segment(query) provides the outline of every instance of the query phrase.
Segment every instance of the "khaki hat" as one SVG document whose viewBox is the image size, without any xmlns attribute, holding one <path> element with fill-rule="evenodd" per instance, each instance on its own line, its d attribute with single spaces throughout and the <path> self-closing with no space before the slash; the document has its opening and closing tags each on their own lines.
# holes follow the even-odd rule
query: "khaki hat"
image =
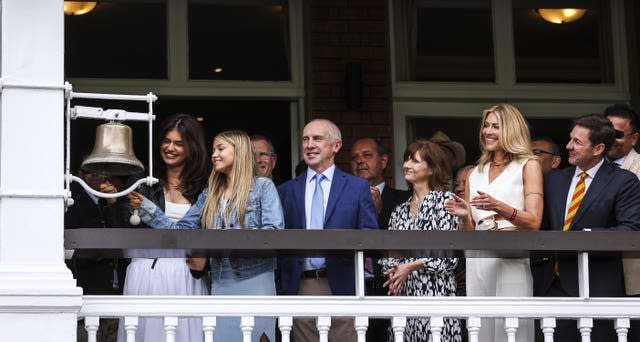
<svg viewBox="0 0 640 342">
<path fill-rule="evenodd" d="M 466 159 L 466 152 L 464 146 L 458 142 L 450 140 L 450 139 L 446 134 L 441 131 L 437 131 L 429 140 L 430 141 L 446 147 L 452 151 L 456 157 L 456 163 L 453 167 L 454 171 L 465 165 Z"/>
</svg>

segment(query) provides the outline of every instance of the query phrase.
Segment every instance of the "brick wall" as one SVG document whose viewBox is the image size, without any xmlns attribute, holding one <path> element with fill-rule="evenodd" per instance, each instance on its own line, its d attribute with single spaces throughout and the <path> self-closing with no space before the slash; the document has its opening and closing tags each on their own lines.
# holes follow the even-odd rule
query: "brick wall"
<svg viewBox="0 0 640 342">
<path fill-rule="evenodd" d="M 350 148 L 355 140 L 365 136 L 379 138 L 391 151 L 393 144 L 391 106 L 390 55 L 388 37 L 389 35 L 386 0 L 312 0 L 309 9 L 311 43 L 310 52 L 311 73 L 308 92 L 312 118 L 328 118 L 339 126 L 343 135 L 343 148 L 336 161 L 337 166 L 343 170 L 349 172 Z M 361 107 L 349 110 L 344 97 L 346 69 L 349 62 L 359 62 L 362 70 L 362 96 Z M 388 168 L 386 177 L 390 178 L 392 170 Z"/>
</svg>

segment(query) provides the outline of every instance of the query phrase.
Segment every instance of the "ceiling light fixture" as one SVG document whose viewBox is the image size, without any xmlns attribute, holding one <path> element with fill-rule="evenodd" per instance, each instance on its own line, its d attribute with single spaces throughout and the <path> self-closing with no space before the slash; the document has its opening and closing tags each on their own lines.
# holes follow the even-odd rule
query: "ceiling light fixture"
<svg viewBox="0 0 640 342">
<path fill-rule="evenodd" d="M 64 1 L 64 15 L 82 15 L 90 12 L 97 6 L 97 2 L 73 1 Z"/>
<path fill-rule="evenodd" d="M 586 14 L 586 9 L 564 8 L 560 9 L 537 9 L 536 11 L 545 21 L 556 24 L 564 24 L 576 21 L 582 18 Z"/>
</svg>

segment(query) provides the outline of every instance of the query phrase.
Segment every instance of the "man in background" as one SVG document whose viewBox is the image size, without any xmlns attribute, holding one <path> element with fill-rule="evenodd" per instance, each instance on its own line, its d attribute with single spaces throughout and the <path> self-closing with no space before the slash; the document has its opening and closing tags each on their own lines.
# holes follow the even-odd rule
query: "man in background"
<svg viewBox="0 0 640 342">
<path fill-rule="evenodd" d="M 73 182 L 71 188 L 74 204 L 68 208 L 65 214 L 65 229 L 88 228 L 123 228 L 128 227 L 128 209 L 125 202 L 119 202 L 115 199 L 101 199 L 84 190 L 78 183 Z M 79 258 L 74 257 L 66 262 L 73 274 L 78 286 L 82 288 L 84 295 L 122 295 L 125 272 L 127 264 L 125 260 L 113 258 L 103 258 L 99 259 Z M 117 193 L 116 187 L 103 175 L 95 173 L 90 173 L 78 168 L 77 175 L 81 178 L 94 190 L 106 193 Z M 116 341 L 118 325 L 118 319 L 102 319 L 97 333 L 99 342 Z M 87 334 L 83 322 L 78 322 L 78 341 L 87 341 Z"/>
<path fill-rule="evenodd" d="M 552 139 L 545 137 L 534 137 L 531 143 L 533 152 L 539 159 L 542 168 L 543 176 L 550 172 L 555 171 L 558 169 L 561 163 L 561 152 L 559 146 Z"/>
<path fill-rule="evenodd" d="M 277 184 L 273 178 L 273 171 L 277 162 L 277 155 L 271 141 L 265 136 L 256 134 L 250 137 L 253 151 L 257 166 L 259 175 L 263 177 L 270 178 Z"/>
<path fill-rule="evenodd" d="M 351 168 L 352 174 L 368 181 L 372 198 L 375 204 L 378 215 L 378 223 L 379 229 L 388 229 L 390 216 L 396 206 L 406 201 L 411 196 L 408 191 L 394 189 L 385 183 L 384 172 L 389 162 L 389 156 L 385 148 L 376 140 L 372 138 L 361 138 L 354 143 L 351 149 Z M 386 295 L 387 291 L 382 285 L 385 280 L 380 267 L 377 263 L 378 256 L 369 255 L 365 260 L 365 267 L 367 275 L 365 280 L 367 295 Z M 367 341 L 374 341 L 386 342 L 389 319 L 372 319 L 367 330 Z"/>
<path fill-rule="evenodd" d="M 624 169 L 631 171 L 640 178 L 640 155 L 635 150 L 639 135 L 638 130 L 639 123 L 638 118 L 635 112 L 631 107 L 624 103 L 617 103 L 605 109 L 604 113 L 614 126 L 616 140 L 606 156 L 608 160 Z M 627 296 L 640 296 L 640 259 L 636 258 L 622 258 L 625 282 L 625 288 Z M 640 341 L 640 320 L 632 320 L 628 338 L 629 341 Z"/>
</svg>

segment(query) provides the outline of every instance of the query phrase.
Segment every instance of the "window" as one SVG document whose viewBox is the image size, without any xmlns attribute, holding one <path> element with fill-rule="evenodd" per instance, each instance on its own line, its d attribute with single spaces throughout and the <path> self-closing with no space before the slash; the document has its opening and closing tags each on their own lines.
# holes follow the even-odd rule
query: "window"
<svg viewBox="0 0 640 342">
<path fill-rule="evenodd" d="M 452 81 L 495 82 L 493 45 L 491 0 L 473 0 L 468 1 L 394 1 L 394 12 L 396 23 L 396 56 L 398 81 Z"/>
<path fill-rule="evenodd" d="M 572 0 L 570 1 L 555 1 L 550 4 L 544 2 L 540 4 L 523 1 L 514 1 L 513 14 L 513 23 L 516 70 L 516 82 L 542 83 L 602 83 L 609 84 L 614 82 L 611 38 L 610 5 L 608 1 L 603 0 L 581 1 Z M 579 19 L 573 22 L 561 24 L 552 23 L 544 20 L 537 10 L 540 6 L 553 6 L 553 8 L 575 8 L 586 9 L 585 14 Z"/>
<path fill-rule="evenodd" d="M 167 79 L 167 29 L 166 4 L 162 1 L 127 2 L 123 1 L 112 2 L 99 2 L 95 9 L 84 15 L 71 16 L 65 15 L 65 67 L 66 77 Z"/>
<path fill-rule="evenodd" d="M 290 53 L 289 48 L 288 8 L 285 1 L 262 1 L 249 5 L 244 2 L 238 4 L 230 2 L 220 4 L 216 2 L 191 0 L 189 4 L 189 79 L 286 81 L 291 79 L 289 57 Z"/>
</svg>

